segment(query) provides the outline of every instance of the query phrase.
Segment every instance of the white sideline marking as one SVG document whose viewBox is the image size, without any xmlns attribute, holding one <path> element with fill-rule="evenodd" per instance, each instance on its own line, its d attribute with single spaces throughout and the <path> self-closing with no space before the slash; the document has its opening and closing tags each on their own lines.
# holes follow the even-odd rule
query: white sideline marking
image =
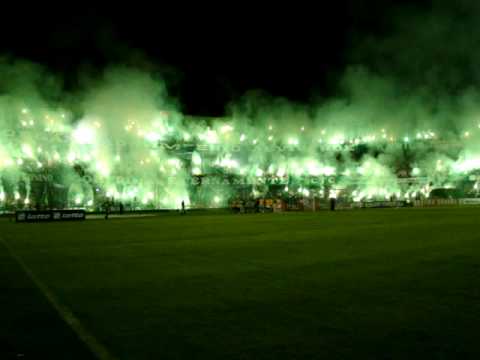
<svg viewBox="0 0 480 360">
<path fill-rule="evenodd" d="M 82 325 L 80 321 L 72 312 L 68 307 L 60 303 L 53 293 L 49 290 L 47 286 L 41 282 L 21 258 L 14 253 L 6 240 L 0 237 L 0 241 L 6 249 L 8 253 L 20 266 L 30 279 L 37 287 L 57 312 L 64 321 L 77 335 L 80 339 L 99 360 L 115 360 L 116 358 L 111 354 L 109 352 L 104 345 L 103 345 Z"/>
</svg>

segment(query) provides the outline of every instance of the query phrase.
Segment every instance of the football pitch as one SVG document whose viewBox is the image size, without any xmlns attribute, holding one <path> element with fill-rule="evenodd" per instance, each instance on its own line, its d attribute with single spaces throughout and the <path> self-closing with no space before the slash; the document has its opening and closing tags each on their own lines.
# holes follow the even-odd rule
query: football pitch
<svg viewBox="0 0 480 360">
<path fill-rule="evenodd" d="M 95 220 L 80 222 L 18 224 L 0 218 L 0 359 L 88 359 L 93 358 L 142 359 L 480 359 L 480 207 L 424 209 L 379 209 L 312 213 L 181 215 L 163 214 L 146 218 Z"/>
</svg>

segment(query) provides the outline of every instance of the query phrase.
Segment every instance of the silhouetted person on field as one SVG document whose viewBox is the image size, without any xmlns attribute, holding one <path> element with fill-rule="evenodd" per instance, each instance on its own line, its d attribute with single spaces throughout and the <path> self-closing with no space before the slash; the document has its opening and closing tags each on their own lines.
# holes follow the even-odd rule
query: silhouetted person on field
<svg viewBox="0 0 480 360">
<path fill-rule="evenodd" d="M 105 220 L 108 220 L 110 211 L 110 204 L 108 200 L 107 200 L 104 205 L 105 209 Z"/>
<path fill-rule="evenodd" d="M 336 199 L 334 198 L 330 198 L 330 209 L 331 211 L 335 211 L 336 201 Z"/>
<path fill-rule="evenodd" d="M 124 213 L 124 206 L 122 202 L 120 202 L 119 205 L 119 213 L 122 214 Z"/>
<path fill-rule="evenodd" d="M 185 203 L 182 199 L 181 206 L 182 210 L 181 211 L 182 214 L 186 214 L 185 205 Z"/>
</svg>

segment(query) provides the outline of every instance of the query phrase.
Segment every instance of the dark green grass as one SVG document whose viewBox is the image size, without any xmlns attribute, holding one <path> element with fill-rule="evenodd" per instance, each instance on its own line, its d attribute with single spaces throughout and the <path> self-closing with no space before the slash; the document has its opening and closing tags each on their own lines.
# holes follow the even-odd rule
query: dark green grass
<svg viewBox="0 0 480 360">
<path fill-rule="evenodd" d="M 150 218 L 88 221 L 81 223 L 18 224 L 1 221 L 1 235 L 31 269 L 51 290 L 113 354 L 124 359 L 479 359 L 480 353 L 480 208 L 447 208 L 443 209 L 409 209 L 338 212 L 241 215 L 161 216 Z M 45 341 L 49 344 L 60 335 L 69 333 L 58 326 L 57 318 L 31 283 L 19 292 L 16 287 L 6 287 L 6 305 L 0 309 L 6 314 L 21 314 L 27 297 L 29 310 L 54 319 L 43 324 L 18 315 L 8 315 L 18 320 L 11 331 L 0 328 L 0 334 L 9 344 L 26 347 Z M 2 268 L 13 281 L 28 282 L 1 247 Z M 58 351 L 80 351 L 84 348 L 78 342 L 57 340 Z M 37 338 L 21 336 L 23 327 Z"/>
</svg>

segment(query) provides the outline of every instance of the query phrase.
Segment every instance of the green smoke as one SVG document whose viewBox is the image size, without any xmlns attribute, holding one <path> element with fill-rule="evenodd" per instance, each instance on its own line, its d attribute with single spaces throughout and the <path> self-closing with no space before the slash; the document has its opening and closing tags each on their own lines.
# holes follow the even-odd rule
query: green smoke
<svg viewBox="0 0 480 360">
<path fill-rule="evenodd" d="M 266 197 L 339 197 L 355 202 L 391 198 L 409 200 L 429 197 L 433 189 L 457 187 L 468 196 L 477 196 L 480 165 L 480 98 L 478 90 L 478 55 L 474 46 L 480 37 L 475 25 L 478 6 L 465 1 L 454 6 L 443 2 L 434 2 L 433 8 L 399 11 L 392 16 L 387 35 L 358 37 L 350 57 L 351 63 L 339 78 L 333 95 L 309 104 L 295 103 L 257 91 L 250 92 L 228 105 L 225 117 L 216 119 L 191 117 L 181 112 L 177 101 L 169 96 L 165 82 L 156 73 L 129 66 L 108 67 L 98 76 L 85 76 L 77 89 L 66 91 L 60 78 L 30 62 L 1 58 L 0 66 L 0 207 L 78 207 L 97 208 L 108 198 L 134 209 L 157 208 L 178 208 L 182 201 L 193 207 L 222 207 L 237 198 Z"/>
</svg>

